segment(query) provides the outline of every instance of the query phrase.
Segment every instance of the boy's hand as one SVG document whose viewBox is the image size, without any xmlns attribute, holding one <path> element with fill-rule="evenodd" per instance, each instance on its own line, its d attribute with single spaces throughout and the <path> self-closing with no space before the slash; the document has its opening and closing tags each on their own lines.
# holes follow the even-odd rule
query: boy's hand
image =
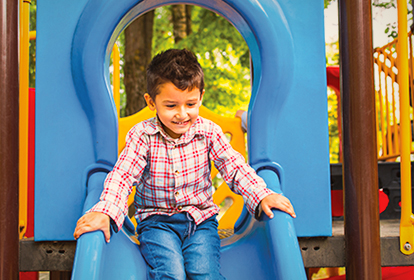
<svg viewBox="0 0 414 280">
<path fill-rule="evenodd" d="M 84 233 L 100 230 L 104 233 L 104 235 L 106 242 L 110 242 L 110 218 L 108 215 L 98 212 L 91 212 L 84 215 L 78 220 L 74 233 L 74 238 L 77 239 Z"/>
<path fill-rule="evenodd" d="M 262 209 L 268 217 L 272 219 L 273 218 L 273 214 L 271 210 L 273 208 L 275 208 L 285 212 L 292 216 L 293 218 L 297 218 L 292 205 L 289 199 L 280 194 L 278 194 L 274 193 L 265 197 L 261 202 Z"/>
</svg>

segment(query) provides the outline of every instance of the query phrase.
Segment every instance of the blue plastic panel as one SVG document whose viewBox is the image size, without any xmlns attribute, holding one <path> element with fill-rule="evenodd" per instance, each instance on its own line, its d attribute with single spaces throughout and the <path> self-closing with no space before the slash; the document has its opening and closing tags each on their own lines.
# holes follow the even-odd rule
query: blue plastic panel
<svg viewBox="0 0 414 280">
<path fill-rule="evenodd" d="M 49 1 L 39 0 L 37 4 L 37 39 L 36 100 L 35 177 L 35 240 L 72 240 L 71 232 L 74 230 L 76 218 L 80 216 L 85 195 L 85 187 L 82 183 L 82 177 L 86 167 L 94 162 L 92 137 L 88 120 L 75 92 L 72 76 L 70 70 L 72 37 L 79 17 L 87 1 L 78 0 L 66 3 L 62 1 Z"/>
<path fill-rule="evenodd" d="M 70 2 L 38 0 L 37 35 L 37 69 L 35 193 L 35 240 L 73 240 L 73 232 L 77 220 L 81 215 L 86 193 L 86 179 L 88 170 L 97 163 L 112 165 L 117 157 L 117 128 L 115 112 L 109 88 L 107 68 L 111 49 L 116 36 L 137 16 L 160 5 L 178 3 L 196 4 L 211 9 L 231 21 L 244 37 L 252 53 L 255 77 L 249 115 L 249 155 L 252 165 L 264 162 L 277 162 L 284 168 L 283 192 L 293 201 L 298 217 L 294 222 L 298 236 L 331 235 L 330 195 L 324 40 L 323 31 L 323 1 L 283 0 L 240 1 L 236 0 L 184 1 L 81 0 Z"/>
</svg>

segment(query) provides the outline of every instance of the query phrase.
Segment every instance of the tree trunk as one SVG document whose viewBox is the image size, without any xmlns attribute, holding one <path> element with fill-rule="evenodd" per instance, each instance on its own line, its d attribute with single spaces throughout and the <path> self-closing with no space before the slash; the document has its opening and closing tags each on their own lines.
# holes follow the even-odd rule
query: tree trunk
<svg viewBox="0 0 414 280">
<path fill-rule="evenodd" d="M 127 116 L 134 114 L 146 106 L 145 101 L 143 97 L 147 90 L 146 87 L 146 69 L 151 60 L 154 14 L 154 10 L 149 12 L 138 18 L 125 29 L 125 53 L 124 57 L 125 61 L 124 70 L 124 81 L 127 99 L 126 103 L 125 114 Z"/>
<path fill-rule="evenodd" d="M 172 17 L 173 29 L 173 33 L 175 44 L 179 43 L 179 42 L 190 34 L 191 34 L 191 12 L 192 6 L 188 5 L 181 4 L 179 5 L 172 5 L 171 7 Z"/>
<path fill-rule="evenodd" d="M 190 5 L 186 5 L 186 26 L 187 36 L 189 36 L 192 32 L 192 24 L 191 17 L 192 7 L 194 7 Z"/>
</svg>

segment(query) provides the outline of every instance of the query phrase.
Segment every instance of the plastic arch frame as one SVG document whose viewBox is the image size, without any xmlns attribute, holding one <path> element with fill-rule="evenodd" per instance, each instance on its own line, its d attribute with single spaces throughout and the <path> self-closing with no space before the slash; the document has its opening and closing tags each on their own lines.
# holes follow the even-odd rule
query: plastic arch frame
<svg viewBox="0 0 414 280">
<path fill-rule="evenodd" d="M 116 111 L 110 90 L 109 73 L 108 69 L 110 54 L 117 37 L 133 19 L 146 12 L 162 5 L 181 3 L 198 5 L 217 12 L 230 21 L 239 31 L 245 39 L 251 51 L 255 78 L 253 85 L 250 108 L 254 109 L 256 103 L 282 104 L 288 95 L 291 86 L 294 66 L 293 41 L 291 33 L 281 10 L 276 1 L 263 0 L 259 1 L 214 0 L 210 1 L 195 0 L 191 1 L 138 1 L 126 0 L 122 1 L 110 0 L 106 1 L 90 0 L 85 7 L 76 27 L 72 43 L 72 75 L 77 95 L 89 120 L 95 145 L 95 156 L 97 162 L 113 163 L 117 156 L 117 126 Z M 279 88 L 278 92 L 269 96 L 268 92 L 274 92 L 274 88 Z"/>
<path fill-rule="evenodd" d="M 110 88 L 108 65 L 111 51 L 117 37 L 130 22 L 144 13 L 160 6 L 174 4 L 185 4 L 198 5 L 216 12 L 231 22 L 246 40 L 252 55 L 254 79 L 249 111 L 254 113 L 249 121 L 256 122 L 259 117 L 254 115 L 266 104 L 284 104 L 292 86 L 292 80 L 294 75 L 295 57 L 293 50 L 293 39 L 284 14 L 277 1 L 267 0 L 203 0 L 181 1 L 173 0 L 121 0 L 88 0 L 78 21 L 72 42 L 71 63 L 72 77 L 77 97 L 88 119 L 92 134 L 93 146 L 96 163 L 111 165 L 117 160 L 117 122 L 116 111 Z M 222 248 L 225 274 L 230 279 L 250 279 L 256 276 L 268 277 L 272 275 L 278 279 L 306 279 L 292 221 L 285 213 L 275 213 L 275 219 L 260 224 L 252 219 L 252 226 L 255 231 L 244 231 L 241 239 L 233 244 Z M 116 234 L 112 239 L 110 244 L 106 244 L 100 232 L 87 234 L 79 239 L 75 261 L 73 279 L 111 279 L 111 271 L 103 272 L 106 263 L 119 262 L 125 260 L 125 265 L 134 263 L 133 268 L 140 270 L 141 277 L 129 270 L 122 270 L 129 275 L 135 275 L 133 279 L 145 279 L 145 266 L 139 253 L 124 234 Z M 252 154 L 252 162 L 259 162 L 254 167 L 260 172 L 270 169 L 275 173 L 283 186 L 283 169 L 276 163 L 263 162 L 263 153 L 259 152 Z M 101 187 L 105 172 L 92 172 L 87 184 Z M 270 264 L 260 272 L 255 270 L 247 270 L 251 264 L 251 254 L 258 254 L 255 262 L 260 266 L 261 262 L 265 261 Z M 131 257 L 125 258 L 126 253 L 117 259 L 111 258 L 111 252 L 119 251 L 122 245 Z M 264 249 L 269 255 L 266 261 L 259 251 Z M 95 261 L 95 266 L 89 264 L 98 256 L 101 260 Z M 270 143 L 266 143 L 260 148 L 267 149 Z M 237 265 L 236 268 L 227 262 Z M 264 120 L 265 125 L 270 120 Z M 266 239 L 271 248 L 266 245 Z M 239 254 L 241 249 L 245 254 Z"/>
</svg>

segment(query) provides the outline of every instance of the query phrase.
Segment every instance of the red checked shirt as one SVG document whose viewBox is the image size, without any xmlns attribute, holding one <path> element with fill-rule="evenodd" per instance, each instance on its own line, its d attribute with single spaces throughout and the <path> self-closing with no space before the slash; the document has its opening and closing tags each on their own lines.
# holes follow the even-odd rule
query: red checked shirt
<svg viewBox="0 0 414 280">
<path fill-rule="evenodd" d="M 220 172 L 224 180 L 234 192 L 241 194 L 250 213 L 254 214 L 256 208 L 262 199 L 273 192 L 266 187 L 264 182 L 246 162 L 243 157 L 232 148 L 219 126 L 200 116 L 185 134 L 175 140 L 165 133 L 158 119 L 153 118 L 137 124 L 128 133 L 125 147 L 112 171 L 108 175 L 104 184 L 104 190 L 98 203 L 89 211 L 102 212 L 111 217 L 120 230 L 128 209 L 127 201 L 134 185 L 137 191 L 134 199 L 136 211 L 135 216 L 138 222 L 153 214 L 160 214 L 171 215 L 181 212 L 188 212 L 193 218 L 197 225 L 219 212 L 219 207 L 213 203 L 213 189 L 210 173 L 212 160 Z"/>
</svg>

